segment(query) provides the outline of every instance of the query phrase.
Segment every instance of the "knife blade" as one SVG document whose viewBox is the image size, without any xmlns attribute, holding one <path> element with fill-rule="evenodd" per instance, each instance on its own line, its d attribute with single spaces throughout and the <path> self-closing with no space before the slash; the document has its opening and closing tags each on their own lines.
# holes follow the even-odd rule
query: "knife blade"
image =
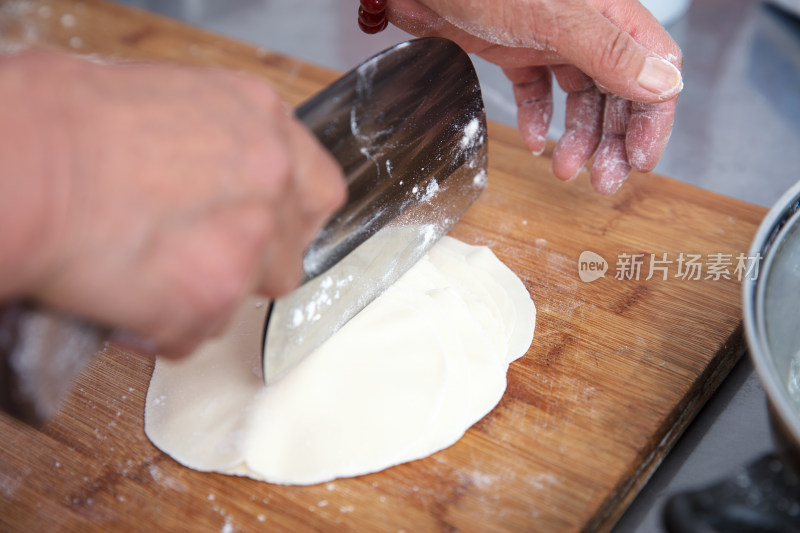
<svg viewBox="0 0 800 533">
<path fill-rule="evenodd" d="M 262 361 L 265 384 L 269 385 L 279 380 L 406 272 L 456 223 L 487 186 L 487 140 L 485 112 L 478 79 L 469 56 L 456 44 L 446 39 L 431 37 L 407 41 L 372 57 L 297 109 L 296 114 L 341 164 L 348 184 L 348 202 L 332 217 L 307 250 L 303 261 L 304 282 L 295 292 L 272 302 L 266 318 Z"/>
</svg>

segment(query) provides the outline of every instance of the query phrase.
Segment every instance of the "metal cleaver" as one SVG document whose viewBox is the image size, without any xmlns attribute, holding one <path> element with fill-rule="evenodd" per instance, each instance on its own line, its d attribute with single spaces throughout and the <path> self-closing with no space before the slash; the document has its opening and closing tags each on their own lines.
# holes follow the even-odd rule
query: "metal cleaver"
<svg viewBox="0 0 800 533">
<path fill-rule="evenodd" d="M 347 181 L 349 197 L 345 206 L 332 217 L 307 250 L 304 259 L 304 283 L 292 293 L 271 303 L 264 330 L 263 373 L 267 386 L 279 380 L 404 274 L 452 227 L 487 186 L 487 139 L 485 114 L 479 83 L 469 56 L 453 42 L 440 38 L 424 38 L 405 42 L 372 57 L 296 110 L 297 117 L 304 122 L 342 165 Z"/>
</svg>

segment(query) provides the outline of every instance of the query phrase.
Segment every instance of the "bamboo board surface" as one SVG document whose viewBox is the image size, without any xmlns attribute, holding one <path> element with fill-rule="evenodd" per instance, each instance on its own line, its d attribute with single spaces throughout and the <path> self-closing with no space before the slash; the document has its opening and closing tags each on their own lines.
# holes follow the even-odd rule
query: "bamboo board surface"
<svg viewBox="0 0 800 533">
<path fill-rule="evenodd" d="M 151 445 L 143 432 L 143 408 L 152 362 L 111 345 L 103 350 L 77 384 L 62 413 L 44 430 L 36 430 L 0 416 L 0 530 L 7 531 L 441 531 L 601 531 L 610 529 L 677 438 L 742 353 L 740 289 L 734 270 L 737 256 L 746 251 L 765 210 L 658 176 L 634 175 L 615 197 L 605 198 L 592 193 L 586 175 L 569 184 L 558 182 L 550 172 L 550 152 L 535 158 L 524 148 L 513 129 L 490 123 L 490 187 L 450 234 L 467 242 L 487 245 L 520 276 L 538 306 L 537 333 L 528 354 L 510 367 L 507 392 L 496 409 L 467 432 L 457 444 L 430 457 L 373 474 L 310 487 L 286 487 L 185 469 Z M 0 1 L 0 50 L 12 51 L 19 46 L 34 46 L 118 59 L 161 60 L 250 71 L 271 81 L 290 106 L 296 106 L 336 78 L 338 73 L 204 32 L 172 21 L 97 0 L 5 1 Z M 682 279 L 677 275 L 679 254 L 699 254 L 707 267 L 716 254 L 731 255 L 730 279 Z M 587 284 L 578 277 L 579 256 L 589 249 L 609 262 L 607 276 Z M 645 254 L 639 279 L 614 279 L 624 255 Z M 659 270 L 647 281 L 651 256 L 668 259 L 666 281 Z"/>
</svg>

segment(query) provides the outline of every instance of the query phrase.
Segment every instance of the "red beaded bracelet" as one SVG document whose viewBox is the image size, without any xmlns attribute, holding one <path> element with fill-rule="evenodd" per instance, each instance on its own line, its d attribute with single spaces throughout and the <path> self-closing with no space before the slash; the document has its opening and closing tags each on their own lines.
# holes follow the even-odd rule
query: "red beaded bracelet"
<svg viewBox="0 0 800 533">
<path fill-rule="evenodd" d="M 386 0 L 361 0 L 358 12 L 358 24 L 360 29 L 365 33 L 370 34 L 374 34 L 384 30 L 388 24 L 385 11 L 386 5 Z"/>
</svg>

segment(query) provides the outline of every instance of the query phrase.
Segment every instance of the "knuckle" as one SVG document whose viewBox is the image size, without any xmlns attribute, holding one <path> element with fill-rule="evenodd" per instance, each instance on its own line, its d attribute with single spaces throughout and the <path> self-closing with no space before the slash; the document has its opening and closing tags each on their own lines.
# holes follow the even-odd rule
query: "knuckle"
<svg viewBox="0 0 800 533">
<path fill-rule="evenodd" d="M 612 72 L 626 71 L 631 65 L 631 60 L 635 56 L 634 41 L 624 32 L 618 31 L 611 40 L 607 41 L 603 48 L 597 56 L 597 63 L 596 67 L 598 71 L 614 71 Z"/>
</svg>

